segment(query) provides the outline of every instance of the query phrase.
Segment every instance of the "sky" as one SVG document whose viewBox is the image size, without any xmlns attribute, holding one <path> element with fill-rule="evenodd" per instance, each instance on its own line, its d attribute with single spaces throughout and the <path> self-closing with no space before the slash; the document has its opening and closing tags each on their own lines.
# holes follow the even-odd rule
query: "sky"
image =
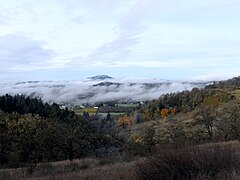
<svg viewBox="0 0 240 180">
<path fill-rule="evenodd" d="M 240 0 L 130 0 L 126 1 L 120 0 L 12 0 L 5 1 L 1 0 L 0 8 L 0 81 L 47 80 L 74 80 L 99 74 L 105 74 L 115 77 L 145 77 L 165 79 L 186 79 L 207 80 L 211 79 L 218 80 L 240 75 Z"/>
</svg>

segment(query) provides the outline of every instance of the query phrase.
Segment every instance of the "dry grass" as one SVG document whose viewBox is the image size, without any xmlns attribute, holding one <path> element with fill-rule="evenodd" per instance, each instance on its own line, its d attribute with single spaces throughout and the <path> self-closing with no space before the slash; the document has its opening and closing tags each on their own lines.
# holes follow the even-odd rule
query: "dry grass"
<svg viewBox="0 0 240 180">
<path fill-rule="evenodd" d="M 96 179 L 115 179 L 113 180 L 122 179 L 132 179 L 133 175 L 134 166 L 134 162 L 126 163 L 119 163 L 102 165 L 102 163 L 100 160 L 87 158 L 88 159 L 73 160 L 72 162 L 68 161 L 64 161 L 38 164 L 36 167 L 29 168 L 9 169 L 0 170 L 0 180 L 11 179 L 17 180 L 22 179 L 37 179 L 41 180 L 41 179 L 45 180 L 60 179 L 64 180 L 67 179 L 85 179 L 89 180 Z"/>
<path fill-rule="evenodd" d="M 108 165 L 105 166 L 92 168 L 78 172 L 51 175 L 43 177 L 37 178 L 30 178 L 28 179 L 37 180 L 50 180 L 54 179 L 63 180 L 69 179 L 74 180 L 82 179 L 80 180 L 97 180 L 95 179 L 102 180 L 117 180 L 122 179 L 126 180 L 133 179 L 134 163 L 118 163 L 114 164 Z"/>
<path fill-rule="evenodd" d="M 0 172 L 0 180 L 7 180 L 11 179 L 16 180 L 24 179 L 28 175 L 27 168 L 20 168 L 16 169 L 1 169 Z"/>
<path fill-rule="evenodd" d="M 30 168 L 8 169 L 0 170 L 0 180 L 11 179 L 48 180 L 57 179 L 62 180 L 69 179 L 96 180 L 94 179 L 103 180 L 117 180 L 122 179 L 126 180 L 131 179 L 152 179 L 150 180 L 159 179 L 194 179 L 198 180 L 205 179 L 240 179 L 240 145 L 238 141 L 222 143 L 211 143 L 195 146 L 186 146 L 164 145 L 158 150 L 157 154 L 151 157 L 145 158 L 135 161 L 126 162 L 125 160 L 117 159 L 93 159 L 89 158 L 83 159 L 78 159 L 71 161 L 65 161 L 39 164 L 32 169 Z"/>
<path fill-rule="evenodd" d="M 187 146 L 183 147 L 175 146 L 166 146 L 159 150 L 158 154 L 152 157 L 148 158 L 143 161 L 138 162 L 136 166 L 136 179 L 152 180 L 157 179 L 159 180 L 172 179 L 178 180 L 183 179 L 232 179 L 236 178 L 239 179 L 240 169 L 240 147 L 239 143 L 219 143 L 217 144 L 210 144 L 198 146 Z"/>
</svg>

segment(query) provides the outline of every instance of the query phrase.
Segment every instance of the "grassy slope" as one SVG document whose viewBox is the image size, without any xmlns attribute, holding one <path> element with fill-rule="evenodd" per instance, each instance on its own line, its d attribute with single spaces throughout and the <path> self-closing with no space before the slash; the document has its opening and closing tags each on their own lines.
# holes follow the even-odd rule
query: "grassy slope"
<svg viewBox="0 0 240 180">
<path fill-rule="evenodd" d="M 59 179 L 63 180 L 68 179 L 86 179 L 90 180 L 101 179 L 105 180 L 106 179 L 114 180 L 123 179 L 133 179 L 134 166 L 135 162 L 130 162 L 126 163 L 122 162 L 106 164 L 103 161 L 95 159 L 76 159 L 71 162 L 67 161 L 39 164 L 34 168 L 31 174 L 29 172 L 30 168 L 26 168 L 10 169 L 0 170 L 0 180 L 9 179 L 29 179 L 44 180 Z"/>
</svg>

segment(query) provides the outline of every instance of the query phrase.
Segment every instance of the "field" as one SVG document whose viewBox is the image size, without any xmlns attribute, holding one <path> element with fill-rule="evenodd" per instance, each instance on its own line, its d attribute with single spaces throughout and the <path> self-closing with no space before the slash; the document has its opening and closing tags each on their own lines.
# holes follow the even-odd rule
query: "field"
<svg viewBox="0 0 240 180">
<path fill-rule="evenodd" d="M 87 112 L 90 116 L 92 116 L 96 115 L 96 113 L 98 109 L 96 108 L 84 108 L 82 109 L 78 109 L 73 111 L 77 114 L 80 115 L 84 114 L 83 113 L 83 112 Z"/>
</svg>

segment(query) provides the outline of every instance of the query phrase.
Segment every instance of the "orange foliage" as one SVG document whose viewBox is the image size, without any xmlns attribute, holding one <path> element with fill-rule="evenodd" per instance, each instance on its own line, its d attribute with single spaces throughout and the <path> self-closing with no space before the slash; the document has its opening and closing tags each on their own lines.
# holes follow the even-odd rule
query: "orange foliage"
<svg viewBox="0 0 240 180">
<path fill-rule="evenodd" d="M 171 115 L 172 115 L 176 114 L 177 110 L 175 108 L 171 110 Z"/>
<path fill-rule="evenodd" d="M 177 113 L 177 111 L 174 107 L 174 109 L 169 109 L 165 108 L 157 111 L 161 114 L 161 116 L 164 120 L 165 122 L 166 120 L 166 119 L 168 115 L 169 114 L 173 115 Z"/>
<path fill-rule="evenodd" d="M 167 114 L 168 116 L 169 110 L 166 108 L 165 108 L 161 110 L 161 115 L 164 120 L 166 120 Z"/>
<path fill-rule="evenodd" d="M 118 121 L 118 125 L 123 127 L 127 125 L 132 125 L 134 121 L 134 116 L 128 116 L 126 113 L 125 115 L 119 118 Z"/>
</svg>

